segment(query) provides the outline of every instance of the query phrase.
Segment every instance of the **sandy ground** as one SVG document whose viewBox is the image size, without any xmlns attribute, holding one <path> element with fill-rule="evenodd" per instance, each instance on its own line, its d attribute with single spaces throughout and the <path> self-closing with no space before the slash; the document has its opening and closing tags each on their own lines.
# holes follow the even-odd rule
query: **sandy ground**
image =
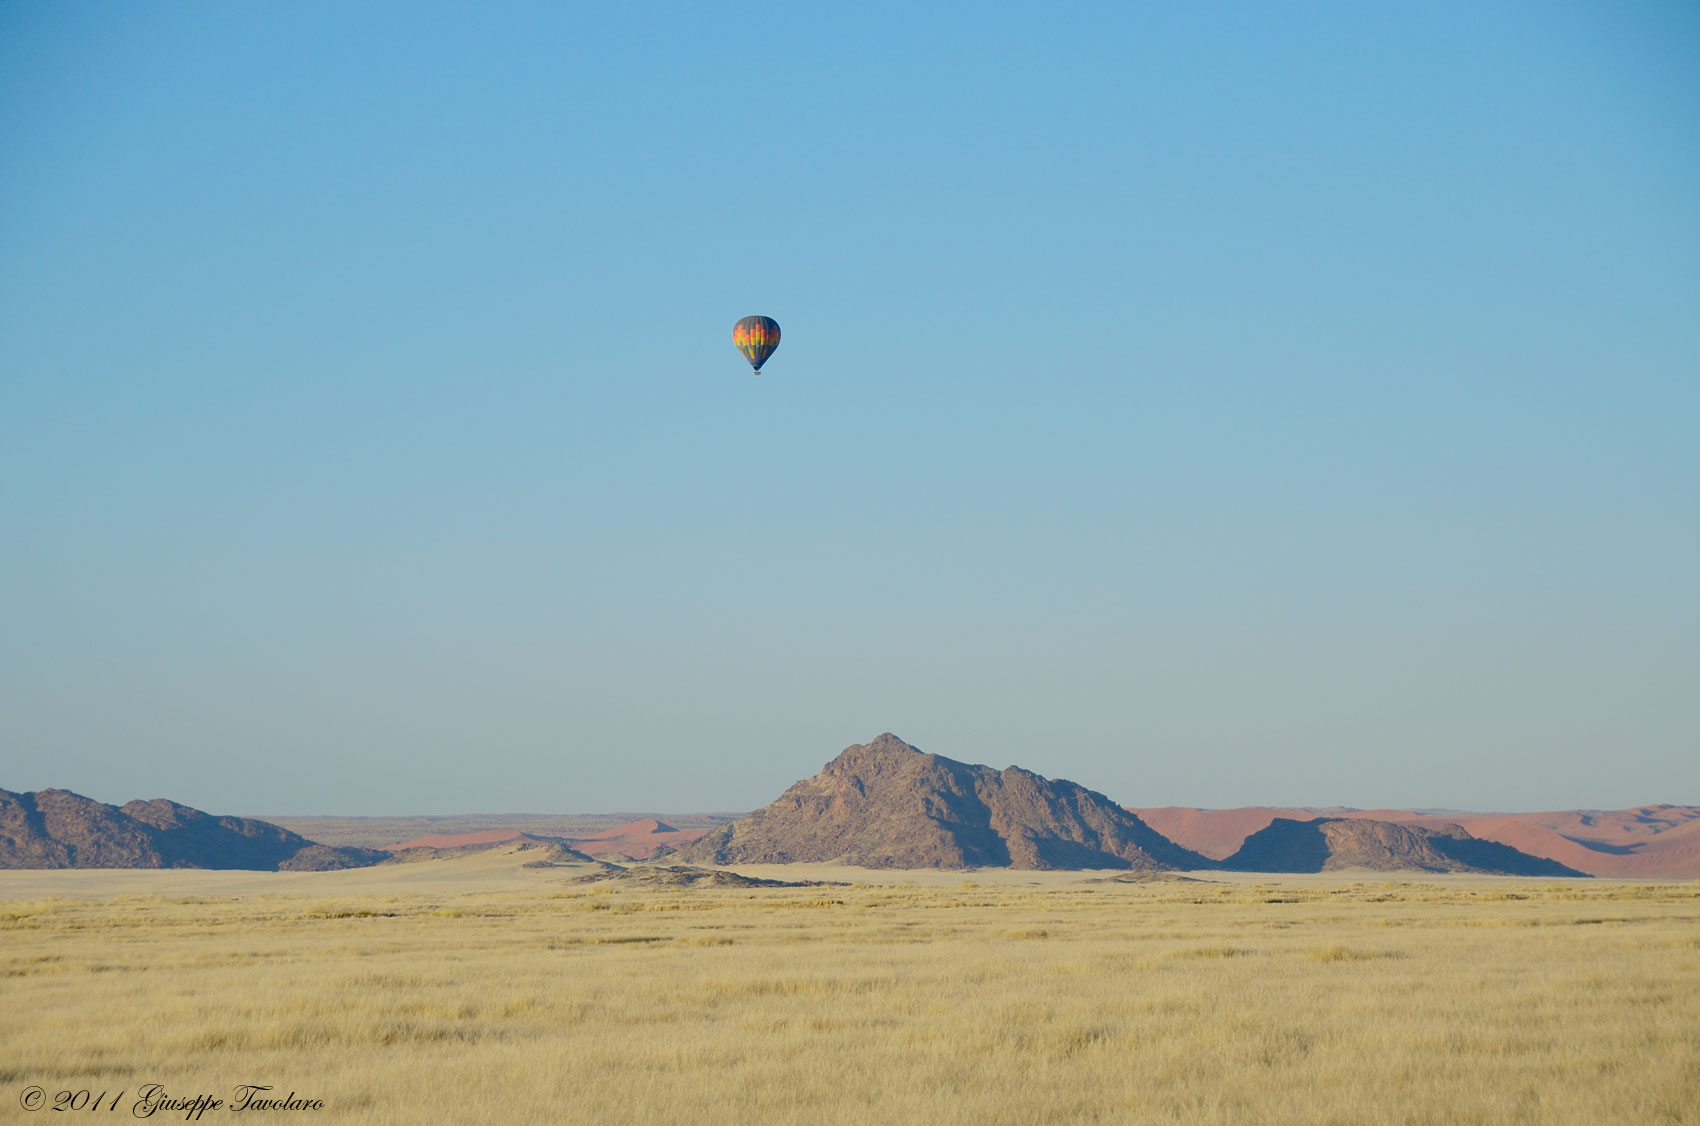
<svg viewBox="0 0 1700 1126">
<path fill-rule="evenodd" d="M 766 879 L 838 881 L 861 884 L 957 887 L 966 884 L 990 886 L 1053 886 L 1111 881 L 1120 882 L 1189 880 L 1240 885 L 1274 884 L 1291 885 L 1337 885 L 1343 883 L 1417 882 L 1436 885 L 1469 884 L 1524 879 L 1537 884 L 1678 883 L 1686 881 L 1606 881 L 1581 878 L 1515 877 L 1487 874 L 1428 873 L 1417 871 L 1388 872 L 1368 869 L 1343 869 L 1317 873 L 1284 874 L 1204 871 L 1147 874 L 1112 870 L 1062 871 L 1038 871 L 992 868 L 957 870 L 899 870 L 869 869 L 837 864 L 794 864 L 790 865 L 727 865 L 727 869 L 744 875 Z"/>
<path fill-rule="evenodd" d="M 74 898 L 131 895 L 197 896 L 401 894 L 414 889 L 442 892 L 497 892 L 547 889 L 600 869 L 594 863 L 527 867 L 540 852 L 515 846 L 500 846 L 453 857 L 330 872 L 267 872 L 172 869 L 0 870 L 0 899 Z M 1509 877 L 1350 870 L 1311 874 L 1284 874 L 1207 872 L 1140 874 L 1114 871 L 1033 871 L 1008 869 L 928 870 L 869 869 L 837 864 L 733 865 L 727 869 L 752 877 L 789 881 L 821 881 L 880 886 L 957 887 L 967 886 L 1036 887 L 1142 880 L 1167 881 L 1183 879 L 1232 884 L 1316 884 L 1410 882 L 1439 885 L 1503 882 Z M 1528 879 L 1541 885 L 1569 883 L 1548 876 Z M 1615 881 L 1575 881 L 1596 885 Z"/>
</svg>

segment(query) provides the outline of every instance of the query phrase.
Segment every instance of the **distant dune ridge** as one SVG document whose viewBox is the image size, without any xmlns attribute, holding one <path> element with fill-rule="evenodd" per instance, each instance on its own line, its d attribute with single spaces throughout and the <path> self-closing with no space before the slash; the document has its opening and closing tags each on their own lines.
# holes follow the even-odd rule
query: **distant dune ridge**
<svg viewBox="0 0 1700 1126">
<path fill-rule="evenodd" d="M 387 846 L 384 850 L 392 853 L 418 849 L 450 849 L 492 847 L 514 841 L 540 839 L 534 835 L 515 829 L 494 829 L 466 833 L 430 835 Z"/>
<path fill-rule="evenodd" d="M 18 793 L 0 789 L 0 868 L 191 868 L 313 871 L 365 866 L 388 857 L 378 850 L 321 845 L 267 822 L 248 818 L 216 816 L 164 799 L 136 800 L 118 808 L 63 789 Z"/>
<path fill-rule="evenodd" d="M 1185 807 L 1133 807 L 1132 812 L 1181 844 L 1215 859 L 1227 859 L 1253 834 L 1280 818 L 1303 821 L 1330 818 L 1383 821 L 1434 829 L 1455 824 L 1480 840 L 1496 842 L 1596 877 L 1623 878 L 1700 878 L 1700 806 L 1660 804 L 1615 811 L 1589 810 L 1552 811 L 1517 814 L 1449 812 L 1442 814 L 1409 810 L 1351 810 L 1338 808 L 1252 807 L 1201 809 Z"/>
<path fill-rule="evenodd" d="M 991 866 L 1030 869 L 1183 869 L 1211 867 L 1209 860 L 1168 840 L 1106 797 L 1066 780 L 1049 780 L 1015 766 L 1001 771 L 925 753 L 887 732 L 866 744 L 849 746 L 814 777 L 797 782 L 775 802 L 714 831 L 678 853 L 688 863 L 749 864 L 838 861 L 869 868 L 961 868 Z"/>
</svg>

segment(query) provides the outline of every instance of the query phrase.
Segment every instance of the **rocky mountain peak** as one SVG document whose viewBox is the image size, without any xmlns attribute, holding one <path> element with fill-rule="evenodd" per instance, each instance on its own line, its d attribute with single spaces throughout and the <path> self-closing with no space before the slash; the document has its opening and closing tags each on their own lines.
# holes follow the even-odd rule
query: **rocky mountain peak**
<svg viewBox="0 0 1700 1126">
<path fill-rule="evenodd" d="M 715 863 L 774 863 L 839 860 L 867 867 L 960 868 L 984 865 L 1026 868 L 1207 868 L 1211 862 L 1172 843 L 1107 798 L 1065 780 L 1052 781 L 1018 767 L 1002 771 L 926 753 L 888 732 L 867 743 L 847 747 L 815 776 L 797 782 L 773 803 L 708 835 L 680 855 L 689 861 Z"/>
</svg>

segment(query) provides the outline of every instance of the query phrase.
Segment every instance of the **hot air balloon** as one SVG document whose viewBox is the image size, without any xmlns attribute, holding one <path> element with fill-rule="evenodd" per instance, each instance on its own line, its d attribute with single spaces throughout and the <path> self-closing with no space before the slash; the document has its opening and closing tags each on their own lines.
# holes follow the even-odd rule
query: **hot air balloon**
<svg viewBox="0 0 1700 1126">
<path fill-rule="evenodd" d="M 768 316 L 745 316 L 736 323 L 733 332 L 733 342 L 738 351 L 748 360 L 756 374 L 760 374 L 761 367 L 776 349 L 780 341 L 780 326 Z"/>
</svg>

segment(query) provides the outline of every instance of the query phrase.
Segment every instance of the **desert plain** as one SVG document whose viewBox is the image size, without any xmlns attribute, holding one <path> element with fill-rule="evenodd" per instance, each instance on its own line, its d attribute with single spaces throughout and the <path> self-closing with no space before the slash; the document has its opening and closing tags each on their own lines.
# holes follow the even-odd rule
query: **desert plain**
<svg viewBox="0 0 1700 1126">
<path fill-rule="evenodd" d="M 233 1088 L 250 1083 L 324 1104 L 319 1109 L 240 1112 L 324 1122 L 702 1122 L 1675 1123 L 1700 1121 L 1700 883 L 1333 872 L 1298 876 L 1013 871 L 913 872 L 801 865 L 735 871 L 808 886 L 735 886 L 611 878 L 606 867 L 517 845 L 402 864 L 328 872 L 77 870 L 0 872 L 0 1111 L 6 1121 L 40 1121 L 21 1101 L 28 1087 L 42 1087 L 45 1117 L 64 1091 L 128 1118 L 143 1086 L 227 1100 L 194 1121 L 227 1121 Z"/>
</svg>

